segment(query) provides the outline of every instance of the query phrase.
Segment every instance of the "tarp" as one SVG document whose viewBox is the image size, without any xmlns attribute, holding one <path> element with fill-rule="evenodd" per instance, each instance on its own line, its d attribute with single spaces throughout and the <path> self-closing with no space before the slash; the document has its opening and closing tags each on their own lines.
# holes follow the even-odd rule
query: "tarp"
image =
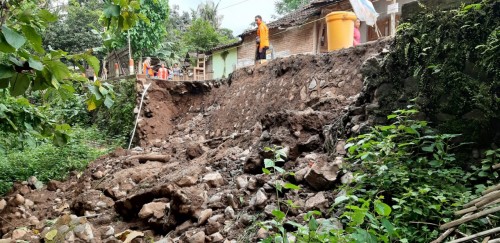
<svg viewBox="0 0 500 243">
<path fill-rule="evenodd" d="M 360 21 L 364 21 L 367 25 L 373 26 L 376 22 L 379 15 L 376 11 L 371 2 L 367 0 L 350 0 L 350 2 L 355 13 Z"/>
</svg>

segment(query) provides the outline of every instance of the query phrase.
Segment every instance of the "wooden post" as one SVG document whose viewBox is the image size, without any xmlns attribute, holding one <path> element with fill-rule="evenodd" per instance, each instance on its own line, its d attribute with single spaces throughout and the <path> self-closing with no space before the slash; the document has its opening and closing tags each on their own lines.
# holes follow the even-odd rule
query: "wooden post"
<svg viewBox="0 0 500 243">
<path fill-rule="evenodd" d="M 396 13 L 391 13 L 390 19 L 391 17 L 390 24 L 390 34 L 391 36 L 395 36 L 396 30 Z M 393 0 L 392 3 L 395 4 L 397 3 L 397 0 Z"/>
</svg>

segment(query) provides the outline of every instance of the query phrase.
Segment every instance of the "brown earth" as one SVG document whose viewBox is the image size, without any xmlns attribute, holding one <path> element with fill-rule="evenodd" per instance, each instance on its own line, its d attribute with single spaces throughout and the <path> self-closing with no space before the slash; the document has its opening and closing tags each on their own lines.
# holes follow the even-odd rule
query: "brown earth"
<svg viewBox="0 0 500 243">
<path fill-rule="evenodd" d="M 286 179 L 302 186 L 301 191 L 288 191 L 280 195 L 282 201 L 290 199 L 301 207 L 288 212 L 300 222 L 303 213 L 313 209 L 320 210 L 325 218 L 335 217 L 328 210 L 337 194 L 333 189 L 342 182 L 349 182 L 350 173 L 342 169 L 343 140 L 334 140 L 333 149 L 325 147 L 325 140 L 331 137 L 329 126 L 350 114 L 354 125 L 364 120 L 362 111 L 357 111 L 354 104 L 363 88 L 363 76 L 360 70 L 364 62 L 387 49 L 390 40 L 383 40 L 322 55 L 301 55 L 272 61 L 267 64 L 236 70 L 228 80 L 203 82 L 172 82 L 138 79 L 137 86 L 139 99 L 145 82 L 151 83 L 138 129 L 138 147 L 131 150 L 120 149 L 95 161 L 81 174 L 74 173 L 66 182 L 49 182 L 42 190 L 35 190 L 32 182 L 17 183 L 12 192 L 0 202 L 0 236 L 5 239 L 26 240 L 30 242 L 123 242 L 127 236 L 117 234 L 129 229 L 140 235 L 131 242 L 159 241 L 164 242 L 253 242 L 265 232 L 257 233 L 256 222 L 269 219 L 277 201 L 274 185 L 282 179 L 274 175 L 262 174 L 263 159 L 270 155 L 262 150 L 267 146 L 277 145 L 285 148 L 289 159 L 281 166 L 296 173 Z"/>
</svg>

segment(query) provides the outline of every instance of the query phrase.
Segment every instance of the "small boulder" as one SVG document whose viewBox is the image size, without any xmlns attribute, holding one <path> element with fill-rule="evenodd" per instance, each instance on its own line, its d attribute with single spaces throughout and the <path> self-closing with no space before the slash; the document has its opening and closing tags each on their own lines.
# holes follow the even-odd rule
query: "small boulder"
<svg viewBox="0 0 500 243">
<path fill-rule="evenodd" d="M 337 163 L 328 163 L 326 156 L 320 156 L 314 163 L 308 172 L 304 177 L 307 183 L 315 189 L 318 190 L 326 190 L 332 187 L 337 179 L 337 176 L 341 166 Z"/>
<path fill-rule="evenodd" d="M 187 187 L 195 185 L 197 182 L 198 178 L 193 176 L 184 176 L 176 182 L 177 185 L 181 187 Z"/>
<path fill-rule="evenodd" d="M 190 243 L 205 243 L 205 233 L 203 231 L 199 231 L 201 232 L 198 232 L 187 239 L 187 242 Z"/>
<path fill-rule="evenodd" d="M 203 178 L 203 182 L 208 184 L 209 186 L 214 187 L 219 187 L 223 185 L 224 185 L 224 180 L 221 174 L 217 172 L 213 172 L 213 173 L 206 174 Z"/>
<path fill-rule="evenodd" d="M 89 223 L 84 223 L 86 224 L 81 224 L 75 227 L 73 231 L 76 237 L 86 242 L 89 242 L 93 240 L 94 238 L 92 227 Z"/>
<path fill-rule="evenodd" d="M 197 158 L 203 154 L 204 152 L 200 144 L 196 143 L 189 143 L 186 149 L 186 155 L 187 155 L 189 159 L 193 159 Z"/>
<path fill-rule="evenodd" d="M 346 143 L 345 140 L 339 140 L 337 143 L 336 148 L 336 150 L 335 148 L 337 154 L 342 155 L 346 155 L 347 151 L 346 153 L 345 147 Z"/>
<path fill-rule="evenodd" d="M 235 213 L 234 209 L 230 206 L 228 206 L 225 210 L 224 212 L 226 217 L 226 218 L 230 219 L 234 219 L 235 217 Z"/>
<path fill-rule="evenodd" d="M 54 180 L 50 180 L 47 184 L 47 190 L 52 191 L 57 191 L 57 189 L 59 189 L 61 185 L 61 182 Z"/>
<path fill-rule="evenodd" d="M 18 240 L 25 236 L 27 233 L 28 232 L 27 229 L 22 229 L 23 228 L 19 229 L 15 229 L 12 233 L 12 236 L 11 236 L 13 240 Z"/>
<path fill-rule="evenodd" d="M 320 209 L 323 207 L 327 206 L 328 202 L 328 201 L 325 197 L 323 192 L 319 192 L 314 196 L 313 197 L 308 199 L 306 202 L 305 206 L 307 210 L 316 209 Z"/>
<path fill-rule="evenodd" d="M 213 212 L 213 210 L 211 209 L 207 209 L 197 212 L 195 216 L 198 220 L 198 225 L 202 225 L 203 224 L 212 216 Z"/>
<path fill-rule="evenodd" d="M 17 206 L 23 205 L 25 203 L 25 199 L 22 195 L 18 194 L 16 194 L 13 200 L 14 200 L 14 204 Z"/>
<path fill-rule="evenodd" d="M 264 189 L 260 188 L 262 189 L 258 190 L 256 194 L 251 199 L 249 205 L 252 207 L 259 207 L 263 206 L 268 199 L 265 193 Z"/>
<path fill-rule="evenodd" d="M 258 239 L 264 239 L 268 237 L 269 236 L 269 232 L 265 229 L 263 228 L 261 228 L 257 231 L 257 235 L 256 235 Z"/>
<path fill-rule="evenodd" d="M 101 171 L 97 171 L 92 174 L 93 179 L 97 179 L 95 180 L 101 179 L 104 175 L 105 174 Z"/>
<path fill-rule="evenodd" d="M 245 176 L 238 176 L 236 179 L 236 184 L 238 189 L 246 189 L 246 188 L 248 185 L 248 178 Z"/>
<path fill-rule="evenodd" d="M 147 219 L 154 216 L 154 217 L 158 219 L 162 218 L 165 214 L 165 209 L 169 207 L 168 203 L 162 202 L 154 202 L 143 205 L 143 206 L 138 215 L 140 219 Z"/>
<path fill-rule="evenodd" d="M 224 238 L 220 232 L 216 232 L 218 233 L 211 234 L 209 237 L 211 242 L 218 243 L 216 242 L 221 242 L 225 239 Z"/>
<path fill-rule="evenodd" d="M 1 199 L 0 202 L 0 212 L 4 210 L 7 204 L 7 203 L 5 199 Z"/>
</svg>

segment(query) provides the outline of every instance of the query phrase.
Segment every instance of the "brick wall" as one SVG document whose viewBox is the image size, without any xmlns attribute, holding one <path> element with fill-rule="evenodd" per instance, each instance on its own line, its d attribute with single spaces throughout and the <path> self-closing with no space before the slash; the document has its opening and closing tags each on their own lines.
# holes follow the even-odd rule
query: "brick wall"
<svg viewBox="0 0 500 243">
<path fill-rule="evenodd" d="M 287 29 L 280 30 L 276 28 L 270 30 L 270 45 L 272 46 L 275 57 L 284 57 L 297 54 L 313 53 L 314 29 L 314 23 L 310 23 L 303 26 L 294 27 Z M 237 67 L 239 68 L 255 64 L 254 63 L 256 49 L 255 42 L 256 33 L 251 34 L 243 37 L 244 42 L 241 47 L 238 48 L 238 63 Z M 268 51 L 268 60 L 270 57 L 270 51 Z"/>
</svg>

